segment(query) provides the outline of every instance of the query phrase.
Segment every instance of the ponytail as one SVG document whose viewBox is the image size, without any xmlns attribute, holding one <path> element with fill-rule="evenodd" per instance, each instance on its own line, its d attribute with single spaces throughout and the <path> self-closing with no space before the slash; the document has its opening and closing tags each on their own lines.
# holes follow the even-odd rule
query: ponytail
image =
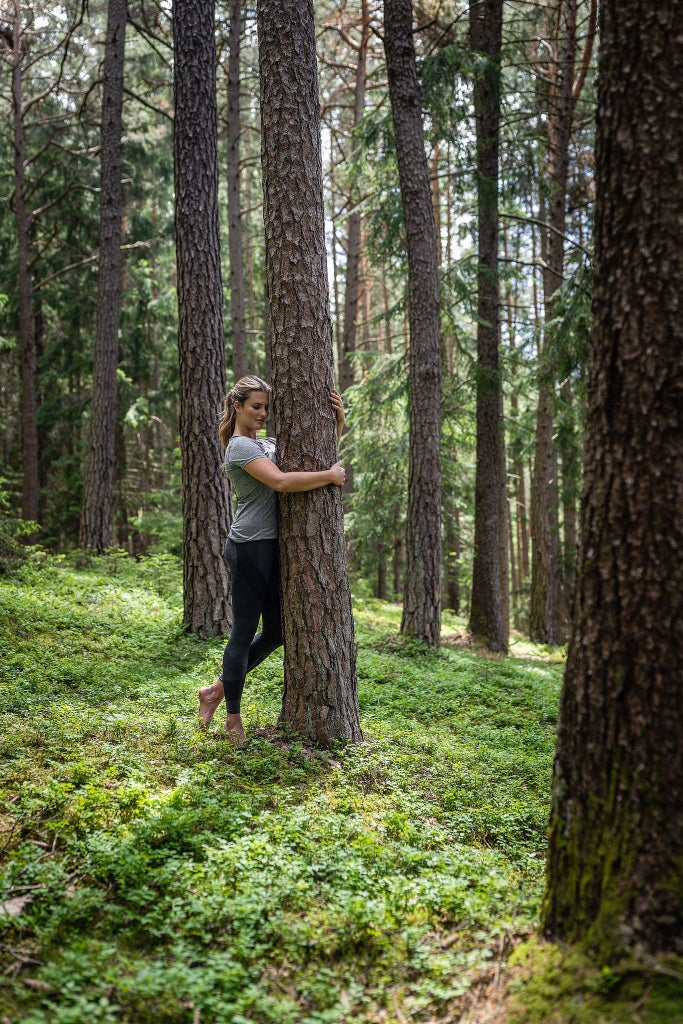
<svg viewBox="0 0 683 1024">
<path fill-rule="evenodd" d="M 235 402 L 244 402 L 253 391 L 263 391 L 270 394 L 271 390 L 270 385 L 255 374 L 240 379 L 228 393 L 225 399 L 223 413 L 218 429 L 219 437 L 222 445 L 225 449 L 234 432 L 236 424 L 236 411 Z"/>
</svg>

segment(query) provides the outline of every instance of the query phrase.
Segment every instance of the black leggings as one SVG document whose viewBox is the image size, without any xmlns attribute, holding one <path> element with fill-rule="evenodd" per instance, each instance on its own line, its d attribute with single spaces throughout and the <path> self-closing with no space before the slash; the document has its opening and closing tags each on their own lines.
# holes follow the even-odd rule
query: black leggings
<svg viewBox="0 0 683 1024">
<path fill-rule="evenodd" d="M 232 591 L 233 627 L 223 657 L 222 679 L 228 713 L 238 713 L 246 675 L 283 643 L 282 633 L 278 541 L 270 539 L 236 543 L 228 538 L 224 554 L 231 570 Z M 255 636 L 260 617 L 262 620 L 262 631 Z"/>
</svg>

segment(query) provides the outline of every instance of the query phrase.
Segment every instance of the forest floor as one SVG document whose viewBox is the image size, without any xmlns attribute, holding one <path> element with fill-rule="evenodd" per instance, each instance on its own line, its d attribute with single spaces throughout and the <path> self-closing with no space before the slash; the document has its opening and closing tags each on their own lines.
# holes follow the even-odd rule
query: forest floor
<svg viewBox="0 0 683 1024">
<path fill-rule="evenodd" d="M 196 728 L 196 690 L 215 679 L 224 642 L 203 642 L 181 633 L 181 573 L 177 560 L 165 555 L 135 562 L 120 554 L 87 560 L 38 553 L 11 575 L 0 578 L 0 957 L 0 1023 L 5 1024 L 381 1024 L 527 1024 L 673 1024 L 683 1006 L 658 978 L 574 961 L 563 973 L 559 951 L 533 941 L 542 892 L 550 777 L 563 650 L 539 648 L 517 636 L 507 657 L 485 657 L 468 643 L 461 619 L 444 616 L 444 646 L 438 655 L 399 638 L 400 607 L 369 600 L 356 601 L 360 705 L 365 743 L 322 753 L 276 735 L 282 680 L 281 660 L 274 655 L 248 679 L 244 710 L 249 743 L 240 750 L 221 740 L 219 714 L 209 733 Z"/>
</svg>

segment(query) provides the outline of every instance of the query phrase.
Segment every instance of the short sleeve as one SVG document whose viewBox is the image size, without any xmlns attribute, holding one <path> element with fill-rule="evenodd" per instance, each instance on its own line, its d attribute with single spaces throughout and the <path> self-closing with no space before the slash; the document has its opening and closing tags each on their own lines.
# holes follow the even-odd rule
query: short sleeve
<svg viewBox="0 0 683 1024">
<path fill-rule="evenodd" d="M 267 453 L 259 442 L 253 439 L 239 435 L 233 435 L 228 444 L 225 455 L 225 464 L 226 470 L 234 466 L 244 469 L 246 465 L 258 458 L 268 458 Z"/>
</svg>

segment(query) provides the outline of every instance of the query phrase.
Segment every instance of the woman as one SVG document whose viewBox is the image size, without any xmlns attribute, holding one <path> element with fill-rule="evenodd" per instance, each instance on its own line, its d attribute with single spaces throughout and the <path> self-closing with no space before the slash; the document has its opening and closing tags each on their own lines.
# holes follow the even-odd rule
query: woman
<svg viewBox="0 0 683 1024">
<path fill-rule="evenodd" d="M 277 524 L 277 493 L 308 491 L 331 484 L 343 486 L 346 472 L 339 461 L 328 470 L 312 472 L 282 472 L 275 462 L 275 438 L 257 438 L 257 431 L 264 427 L 269 411 L 270 386 L 256 375 L 241 378 L 227 396 L 218 434 L 225 449 L 225 470 L 237 499 L 237 509 L 225 548 L 225 556 L 230 566 L 232 583 L 233 628 L 224 653 L 222 673 L 216 683 L 199 690 L 199 721 L 207 727 L 224 696 L 227 704 L 226 734 L 238 746 L 246 739 L 240 712 L 240 704 L 246 674 L 282 644 Z M 333 389 L 330 398 L 336 416 L 338 438 L 346 421 L 340 394 Z M 263 631 L 255 635 L 261 617 Z"/>
</svg>

